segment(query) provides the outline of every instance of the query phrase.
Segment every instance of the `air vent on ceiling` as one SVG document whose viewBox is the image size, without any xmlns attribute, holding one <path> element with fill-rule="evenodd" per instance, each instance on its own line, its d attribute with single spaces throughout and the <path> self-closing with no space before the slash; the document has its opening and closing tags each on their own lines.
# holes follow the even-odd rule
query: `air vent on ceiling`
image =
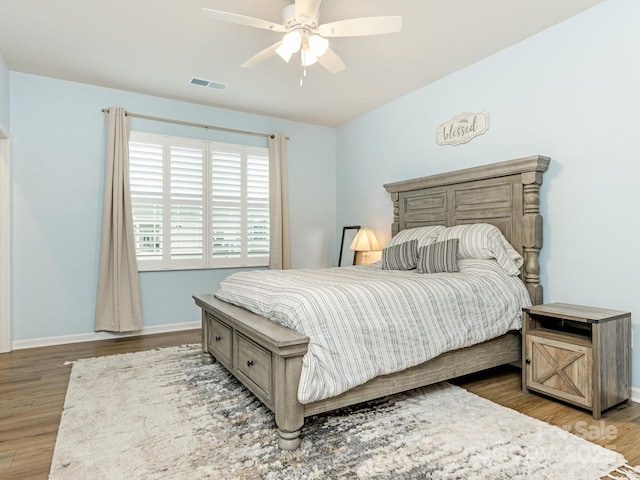
<svg viewBox="0 0 640 480">
<path fill-rule="evenodd" d="M 190 80 L 190 84 L 205 87 L 211 88 L 215 90 L 219 90 L 222 91 L 227 89 L 228 85 L 222 83 L 194 77 Z"/>
</svg>

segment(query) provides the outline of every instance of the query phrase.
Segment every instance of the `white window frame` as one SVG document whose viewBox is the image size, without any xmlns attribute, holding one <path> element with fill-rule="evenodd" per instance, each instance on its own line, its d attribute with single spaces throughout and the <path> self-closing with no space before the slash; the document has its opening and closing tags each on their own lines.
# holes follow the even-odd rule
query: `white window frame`
<svg viewBox="0 0 640 480">
<path fill-rule="evenodd" d="M 130 142 L 163 145 L 163 193 L 161 201 L 156 201 L 132 197 L 132 204 L 136 202 L 162 204 L 162 259 L 146 259 L 137 257 L 138 271 L 151 271 L 251 267 L 269 266 L 269 255 L 261 256 L 248 256 L 247 223 L 247 158 L 251 156 L 266 157 L 268 162 L 268 148 L 207 141 L 189 138 L 163 135 L 136 131 L 131 131 Z M 171 211 L 172 201 L 170 193 L 171 147 L 202 149 L 203 167 L 202 203 L 203 237 L 202 258 L 192 259 L 171 259 Z M 242 155 L 241 208 L 243 216 L 240 257 L 220 258 L 213 258 L 212 231 L 212 183 L 211 153 L 213 150 Z"/>
</svg>

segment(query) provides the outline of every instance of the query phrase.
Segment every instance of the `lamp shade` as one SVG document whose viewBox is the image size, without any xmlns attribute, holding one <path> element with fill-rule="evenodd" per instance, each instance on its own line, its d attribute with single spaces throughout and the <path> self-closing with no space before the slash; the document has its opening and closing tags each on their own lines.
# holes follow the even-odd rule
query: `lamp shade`
<svg viewBox="0 0 640 480">
<path fill-rule="evenodd" d="M 282 41 L 284 46 L 292 53 L 295 53 L 299 51 L 302 45 L 302 35 L 297 29 L 288 33 L 284 36 Z"/>
<path fill-rule="evenodd" d="M 318 58 L 308 46 L 304 46 L 301 50 L 301 62 L 303 66 L 309 66 L 315 64 L 318 60 Z"/>
<path fill-rule="evenodd" d="M 317 34 L 312 34 L 308 41 L 308 45 L 316 57 L 320 57 L 325 54 L 328 49 L 329 41 L 323 37 Z"/>
<path fill-rule="evenodd" d="M 378 251 L 382 249 L 373 231 L 367 228 L 361 228 L 357 233 L 354 239 L 349 248 L 352 250 L 365 252 L 372 251 Z"/>
<path fill-rule="evenodd" d="M 289 62 L 292 56 L 292 52 L 288 50 L 284 44 L 281 44 L 276 50 L 275 52 L 287 63 Z"/>
</svg>

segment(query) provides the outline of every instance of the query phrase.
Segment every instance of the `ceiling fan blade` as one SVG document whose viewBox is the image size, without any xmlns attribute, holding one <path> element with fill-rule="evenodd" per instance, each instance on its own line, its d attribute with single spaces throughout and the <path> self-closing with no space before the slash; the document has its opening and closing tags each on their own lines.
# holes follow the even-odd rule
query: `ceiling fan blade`
<svg viewBox="0 0 640 480">
<path fill-rule="evenodd" d="M 398 32 L 402 29 L 402 16 L 380 16 L 378 17 L 367 17 L 343 20 L 320 25 L 317 32 L 324 37 L 345 37 L 374 35 Z"/>
<path fill-rule="evenodd" d="M 295 16 L 298 20 L 311 22 L 317 18 L 318 13 L 321 2 L 321 0 L 295 0 Z"/>
<path fill-rule="evenodd" d="M 276 54 L 276 49 L 283 43 L 280 41 L 264 49 L 256 54 L 246 61 L 240 66 L 243 68 L 250 68 L 255 66 L 267 60 Z"/>
<path fill-rule="evenodd" d="M 218 20 L 242 25 L 252 27 L 279 32 L 284 32 L 286 31 L 285 27 L 279 24 L 256 18 L 228 12 L 209 9 L 207 8 L 201 8 L 201 14 Z"/>
<path fill-rule="evenodd" d="M 330 48 L 325 52 L 325 54 L 318 58 L 318 62 L 326 69 L 333 74 L 339 73 L 346 69 L 346 66 L 340 57 Z"/>
</svg>

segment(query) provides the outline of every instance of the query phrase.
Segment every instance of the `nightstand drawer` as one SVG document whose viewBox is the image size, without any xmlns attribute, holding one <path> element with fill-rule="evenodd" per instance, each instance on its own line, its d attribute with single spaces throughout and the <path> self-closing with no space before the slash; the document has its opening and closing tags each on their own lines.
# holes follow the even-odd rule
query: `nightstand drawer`
<svg viewBox="0 0 640 480">
<path fill-rule="evenodd" d="M 531 333 L 525 337 L 527 357 L 525 363 L 526 386 L 531 389 L 590 408 L 593 403 L 592 369 L 592 347 L 553 339 L 548 336 Z"/>
<path fill-rule="evenodd" d="M 207 314 L 208 328 L 208 348 L 210 353 L 226 366 L 231 366 L 232 350 L 232 329 L 228 326 L 211 315 Z"/>
<path fill-rule="evenodd" d="M 271 401 L 272 387 L 272 372 L 271 353 L 254 342 L 241 334 L 236 333 L 237 353 L 235 365 L 239 374 L 249 380 L 258 388 L 258 392 L 253 392 L 264 397 L 269 402 Z"/>
</svg>

